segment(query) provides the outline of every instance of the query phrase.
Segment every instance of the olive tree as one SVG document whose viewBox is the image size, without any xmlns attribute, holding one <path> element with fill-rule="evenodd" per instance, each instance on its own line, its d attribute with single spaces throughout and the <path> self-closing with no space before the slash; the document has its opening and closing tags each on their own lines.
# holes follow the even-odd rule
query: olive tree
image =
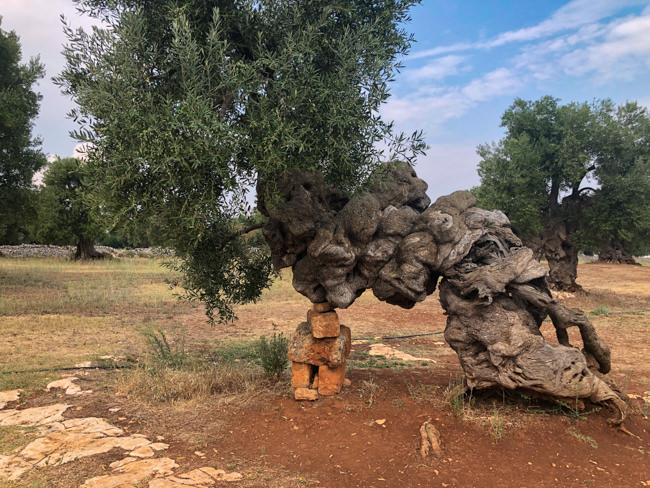
<svg viewBox="0 0 650 488">
<path fill-rule="evenodd" d="M 516 100 L 504 113 L 501 124 L 506 130 L 505 138 L 496 143 L 478 146 L 480 185 L 475 190 L 480 206 L 505 210 L 519 236 L 547 258 L 550 269 L 549 281 L 557 289 L 574 290 L 580 287 L 576 284 L 579 241 L 602 250 L 614 245 L 621 245 L 648 230 L 647 208 L 650 203 L 648 161 L 650 154 L 647 133 L 648 113 L 633 103 L 617 107 L 609 100 L 561 105 L 556 98 L 547 96 L 535 101 Z"/>
<path fill-rule="evenodd" d="M 33 86 L 44 73 L 44 68 L 37 58 L 21 64 L 21 49 L 17 33 L 0 30 L 0 242 L 11 244 L 19 243 L 25 238 L 28 216 L 33 210 L 32 177 L 45 163 L 45 158 L 39 148 L 40 140 L 32 136 L 33 120 L 38 113 L 41 96 L 33 90 Z"/>
<path fill-rule="evenodd" d="M 94 248 L 94 241 L 102 232 L 97 219 L 85 200 L 88 188 L 84 183 L 85 162 L 75 158 L 62 158 L 50 163 L 43 177 L 43 186 L 39 192 L 38 199 L 38 228 L 36 236 L 40 241 L 55 244 L 76 244 L 75 259 L 96 259 L 106 257 L 101 253 Z"/>
<path fill-rule="evenodd" d="M 159 0 L 76 0 L 79 10 L 104 22 L 89 33 L 65 25 L 68 43 L 64 50 L 68 65 L 56 80 L 78 105 L 71 115 L 80 124 L 75 137 L 92 145 L 88 160 L 89 177 L 96 201 L 115 222 L 144 223 L 153 217 L 165 230 L 167 244 L 176 251 L 189 297 L 205 301 L 209 318 L 233 319 L 232 305 L 255 300 L 270 281 L 271 267 L 268 251 L 259 233 L 247 237 L 246 231 L 260 226 L 242 224 L 242 216 L 251 215 L 249 191 L 254 188 L 272 202 L 284 177 L 298 170 L 316 172 L 347 193 L 364 186 L 381 162 L 399 157 L 408 161 L 424 148 L 420 136 L 394 135 L 392 125 L 379 118 L 378 107 L 389 97 L 388 86 L 412 40 L 402 27 L 415 0 Z"/>
</svg>

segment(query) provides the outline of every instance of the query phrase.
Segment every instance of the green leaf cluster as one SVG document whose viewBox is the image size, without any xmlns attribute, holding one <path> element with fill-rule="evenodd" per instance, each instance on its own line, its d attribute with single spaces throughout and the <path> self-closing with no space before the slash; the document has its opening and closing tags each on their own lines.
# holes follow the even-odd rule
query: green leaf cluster
<svg viewBox="0 0 650 488">
<path fill-rule="evenodd" d="M 232 305 L 254 300 L 269 283 L 271 268 L 266 247 L 260 239 L 241 236 L 242 221 L 252 216 L 249 191 L 262 187 L 269 202 L 278 191 L 278 184 L 294 171 L 319 171 L 328 181 L 349 192 L 360 189 L 380 162 L 397 157 L 409 160 L 424 149 L 419 133 L 409 137 L 392 134 L 392 125 L 379 118 L 378 107 L 389 97 L 388 86 L 412 40 L 401 27 L 414 0 L 157 0 L 75 0 L 80 10 L 104 22 L 89 33 L 65 25 L 68 43 L 64 50 L 68 65 L 57 79 L 65 93 L 73 97 L 79 107 L 70 114 L 80 125 L 74 136 L 91 144 L 88 165 L 95 201 L 116 224 L 136 226 L 153 218 L 165 232 L 165 242 L 176 250 L 189 297 L 205 301 L 211 319 L 216 309 L 221 322 L 234 318 Z"/>
<path fill-rule="evenodd" d="M 63 158 L 54 161 L 48 165 L 43 177 L 43 186 L 38 195 L 38 224 L 36 234 L 37 239 L 41 242 L 61 245 L 76 244 L 80 238 L 94 239 L 100 235 L 102 229 L 86 201 L 87 188 L 84 183 L 85 173 L 87 169 L 84 161 L 74 158 Z"/>
<path fill-rule="evenodd" d="M 35 82 L 44 75 L 44 68 L 37 57 L 22 65 L 19 39 L 15 32 L 8 32 L 0 29 L 0 221 L 0 242 L 8 244 L 17 244 L 25 239 L 30 225 L 29 218 L 33 211 L 32 177 L 45 163 L 45 158 L 39 148 L 40 139 L 32 137 L 33 120 L 38 113 L 41 96 L 32 89 Z"/>
<path fill-rule="evenodd" d="M 647 110 L 632 102 L 617 107 L 609 100 L 561 105 L 558 99 L 546 96 L 535 101 L 515 100 L 502 117 L 502 125 L 507 133 L 499 142 L 479 146 L 477 151 L 481 159 L 479 166 L 480 186 L 473 190 L 481 207 L 502 209 L 508 215 L 517 233 L 527 239 L 540 235 L 556 222 L 563 221 L 570 232 L 577 232 L 583 247 L 600 250 L 617 241 L 631 245 L 647 236 L 650 228 L 650 118 Z"/>
</svg>

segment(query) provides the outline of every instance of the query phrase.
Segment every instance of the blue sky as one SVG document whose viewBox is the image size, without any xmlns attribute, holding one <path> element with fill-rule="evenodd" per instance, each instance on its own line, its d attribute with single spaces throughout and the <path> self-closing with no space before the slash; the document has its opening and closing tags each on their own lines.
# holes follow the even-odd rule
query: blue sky
<svg viewBox="0 0 650 488">
<path fill-rule="evenodd" d="M 538 0 L 500 1 L 470 0 L 456 1 L 425 0 L 412 11 L 413 22 L 406 27 L 415 35 L 416 42 L 392 88 L 393 95 L 381 112 L 386 119 L 394 119 L 398 129 L 407 132 L 422 128 L 430 148 L 427 155 L 419 160 L 415 170 L 428 182 L 432 198 L 460 189 L 466 189 L 478 183 L 476 145 L 501 138 L 500 117 L 515 98 L 534 99 L 550 94 L 567 102 L 611 98 L 618 104 L 633 99 L 650 106 L 650 0 L 578 0 L 568 1 Z M 71 104 L 48 79 L 60 71 L 64 62 L 60 54 L 64 40 L 59 19 L 61 12 L 76 26 L 90 26 L 89 21 L 77 15 L 71 0 L 2 0 L 0 7 L 3 30 L 15 30 L 21 38 L 24 58 L 40 54 L 48 75 L 38 86 L 44 98 L 34 132 L 43 137 L 43 151 L 69 157 L 77 144 L 67 134 L 75 125 L 65 117 Z"/>
</svg>

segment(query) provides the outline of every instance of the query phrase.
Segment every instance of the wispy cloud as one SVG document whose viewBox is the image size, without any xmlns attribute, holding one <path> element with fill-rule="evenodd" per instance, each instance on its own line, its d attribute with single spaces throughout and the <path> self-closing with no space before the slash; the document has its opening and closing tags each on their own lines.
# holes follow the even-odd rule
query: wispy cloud
<svg viewBox="0 0 650 488">
<path fill-rule="evenodd" d="M 650 69 L 650 15 L 632 18 L 613 25 L 604 36 L 595 39 L 586 46 L 564 54 L 561 59 L 561 65 L 567 75 L 582 76 L 591 73 L 597 74 L 602 82 L 617 78 L 628 80 L 634 78 L 640 71 Z"/>
<path fill-rule="evenodd" d="M 405 96 L 390 98 L 382 110 L 382 115 L 389 120 L 393 120 L 400 125 L 408 125 L 415 124 L 425 128 L 429 131 L 435 131 L 435 127 L 447 120 L 461 117 L 479 103 L 501 95 L 513 95 L 521 85 L 521 81 L 515 73 L 506 68 L 498 68 L 463 85 L 455 86 L 439 87 L 434 93 L 428 93 L 424 90 L 419 90 Z"/>
<path fill-rule="evenodd" d="M 504 32 L 493 38 L 486 41 L 463 42 L 416 52 L 410 55 L 410 59 L 417 59 L 472 50 L 489 49 L 517 42 L 529 42 L 546 38 L 553 35 L 570 30 L 576 30 L 583 26 L 591 24 L 607 18 L 627 7 L 648 4 L 648 0 L 573 0 L 556 11 L 552 16 L 533 26 Z"/>
<path fill-rule="evenodd" d="M 410 60 L 438 55 L 421 66 L 404 70 L 399 89 L 400 96 L 392 97 L 381 112 L 386 118 L 394 120 L 399 126 L 422 127 L 429 134 L 435 134 L 445 121 L 462 117 L 482 103 L 504 96 L 514 99 L 530 86 L 546 86 L 563 77 L 591 77 L 595 83 L 604 83 L 612 79 L 631 79 L 650 68 L 650 7 L 640 14 L 619 17 L 623 8 L 641 4 L 648 5 L 649 0 L 573 0 L 536 25 L 503 33 L 487 41 L 455 44 L 417 53 Z M 457 52 L 492 48 L 496 52 L 489 57 L 497 62 L 485 73 L 479 70 L 488 63 L 477 61 L 478 68 L 469 65 L 470 54 Z M 513 43 L 520 43 L 514 57 L 509 50 L 507 58 L 499 57 L 498 47 Z M 450 83 L 449 77 L 462 74 L 466 81 Z"/>
<path fill-rule="evenodd" d="M 428 63 L 421 67 L 416 69 L 410 69 L 405 73 L 405 77 L 410 81 L 416 82 L 434 80 L 440 80 L 457 74 L 462 71 L 470 70 L 470 66 L 461 66 L 466 62 L 466 57 L 455 55 L 449 55 L 447 56 L 439 57 L 429 61 Z"/>
</svg>

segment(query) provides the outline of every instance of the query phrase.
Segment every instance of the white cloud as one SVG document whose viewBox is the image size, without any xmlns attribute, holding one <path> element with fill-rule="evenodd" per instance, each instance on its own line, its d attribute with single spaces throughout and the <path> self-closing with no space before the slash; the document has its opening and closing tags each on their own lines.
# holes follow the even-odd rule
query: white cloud
<svg viewBox="0 0 650 488">
<path fill-rule="evenodd" d="M 6 31 L 14 30 L 19 37 L 22 50 L 22 61 L 27 62 L 31 57 L 40 56 L 41 61 L 45 66 L 46 76 L 37 83 L 37 89 L 43 96 L 39 113 L 35 126 L 34 135 L 43 135 L 43 151 L 61 154 L 70 154 L 75 143 L 68 135 L 68 131 L 76 127 L 73 122 L 66 119 L 66 115 L 72 107 L 71 101 L 60 93 L 59 88 L 52 83 L 51 78 L 61 72 L 66 62 L 61 52 L 66 40 L 60 19 L 62 13 L 74 27 L 81 27 L 87 29 L 98 23 L 87 17 L 81 17 L 77 12 L 72 0 L 0 0 L 2 21 L 1 28 Z"/>
<path fill-rule="evenodd" d="M 628 19 L 619 23 L 614 23 L 603 37 L 593 41 L 587 46 L 565 54 L 560 61 L 562 67 L 567 74 L 575 76 L 582 76 L 589 73 L 596 73 L 603 82 L 615 78 L 632 80 L 641 70 L 647 70 L 650 66 L 650 15 Z"/>
<path fill-rule="evenodd" d="M 81 160 L 87 160 L 89 150 L 95 147 L 92 143 L 78 143 L 74 148 L 73 152 L 72 157 Z"/>
<path fill-rule="evenodd" d="M 476 168 L 480 159 L 476 152 L 476 144 L 470 141 L 462 144 L 451 144 L 443 143 L 431 145 L 425 156 L 419 158 L 415 169 L 419 177 L 427 182 L 429 186 L 427 193 L 434 200 L 440 196 L 445 195 L 457 190 L 468 189 L 481 183 Z"/>
<path fill-rule="evenodd" d="M 469 50 L 476 49 L 478 43 L 459 43 L 446 46 L 441 46 L 427 50 L 417 51 L 413 53 L 409 54 L 408 58 L 412 60 L 429 57 L 438 56 L 445 54 L 464 51 Z"/>
<path fill-rule="evenodd" d="M 488 73 L 482 77 L 472 81 L 462 89 L 462 94 L 471 100 L 476 102 L 488 100 L 495 97 L 503 95 L 512 94 L 522 85 L 521 81 L 517 75 L 507 68 L 500 68 Z"/>
<path fill-rule="evenodd" d="M 455 75 L 462 71 L 468 70 L 470 66 L 461 66 L 467 58 L 456 55 L 449 55 L 432 59 L 425 65 L 419 68 L 407 70 L 404 77 L 411 81 L 417 82 L 433 80 L 441 80 L 447 77 Z"/>
<path fill-rule="evenodd" d="M 437 93 L 429 94 L 424 91 L 417 91 L 403 97 L 391 97 L 381 111 L 383 117 L 388 120 L 393 120 L 399 125 L 413 125 L 424 127 L 428 131 L 435 131 L 436 127 L 449 119 L 461 117 L 478 104 L 499 96 L 507 95 L 513 97 L 522 83 L 518 76 L 510 70 L 505 68 L 499 68 L 461 86 L 438 87 Z"/>
<path fill-rule="evenodd" d="M 626 7 L 648 4 L 648 0 L 573 0 L 560 8 L 549 18 L 533 26 L 505 32 L 488 41 L 463 42 L 413 53 L 409 58 L 416 59 L 426 57 L 437 56 L 444 54 L 471 50 L 496 48 L 511 43 L 536 41 L 565 31 L 578 29 L 583 26 L 592 24 L 609 17 Z"/>
</svg>

